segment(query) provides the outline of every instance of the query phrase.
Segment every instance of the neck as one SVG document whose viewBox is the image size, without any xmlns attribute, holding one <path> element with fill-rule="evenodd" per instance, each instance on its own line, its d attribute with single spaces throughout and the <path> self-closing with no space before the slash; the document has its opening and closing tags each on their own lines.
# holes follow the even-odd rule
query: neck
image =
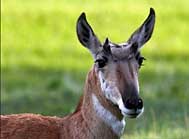
<svg viewBox="0 0 189 139">
<path fill-rule="evenodd" d="M 106 138 L 110 139 L 110 137 L 115 138 L 119 138 L 123 132 L 125 124 L 124 118 L 123 117 L 119 108 L 112 103 L 107 100 L 103 94 L 100 87 L 100 82 L 99 82 L 97 74 L 94 68 L 89 72 L 89 73 L 86 81 L 84 94 L 82 102 L 83 102 L 81 107 L 82 107 L 81 111 L 84 119 L 90 129 L 89 129 L 92 133 L 94 136 L 106 139 Z"/>
</svg>

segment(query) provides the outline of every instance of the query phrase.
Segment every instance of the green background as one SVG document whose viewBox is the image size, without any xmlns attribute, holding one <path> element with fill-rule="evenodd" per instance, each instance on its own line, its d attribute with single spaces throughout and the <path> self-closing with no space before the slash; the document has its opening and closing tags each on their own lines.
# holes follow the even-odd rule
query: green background
<svg viewBox="0 0 189 139">
<path fill-rule="evenodd" d="M 76 35 L 76 21 L 81 12 L 86 12 L 88 20 L 102 43 L 107 36 L 112 41 L 117 43 L 126 41 L 134 30 L 139 27 L 147 16 L 151 6 L 155 9 L 157 17 L 154 33 L 150 41 L 143 47 L 142 52 L 146 59 L 145 64 L 140 71 L 140 94 L 144 101 L 145 110 L 143 115 L 139 118 L 134 120 L 126 119 L 126 126 L 123 139 L 185 139 L 189 138 L 189 48 L 188 44 L 189 40 L 189 12 L 188 8 L 189 4 L 189 0 L 84 0 L 2 0 L 1 7 L 1 107 L 1 114 L 24 113 L 39 113 L 45 115 L 52 115 L 63 116 L 74 111 L 80 96 L 82 93 L 86 75 L 94 62 L 90 54 L 79 42 Z"/>
</svg>

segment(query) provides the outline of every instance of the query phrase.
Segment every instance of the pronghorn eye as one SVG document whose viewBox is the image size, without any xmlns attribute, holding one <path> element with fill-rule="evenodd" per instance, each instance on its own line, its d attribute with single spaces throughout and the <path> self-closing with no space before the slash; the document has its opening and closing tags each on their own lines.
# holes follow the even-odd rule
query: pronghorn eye
<svg viewBox="0 0 189 139">
<path fill-rule="evenodd" d="M 143 67 L 143 60 L 147 60 L 143 57 L 139 57 L 138 59 L 139 69 L 142 65 Z"/>
<path fill-rule="evenodd" d="M 103 59 L 98 59 L 94 62 L 97 63 L 98 67 L 99 68 L 103 68 L 107 63 L 108 59 L 105 57 L 101 58 Z"/>
</svg>

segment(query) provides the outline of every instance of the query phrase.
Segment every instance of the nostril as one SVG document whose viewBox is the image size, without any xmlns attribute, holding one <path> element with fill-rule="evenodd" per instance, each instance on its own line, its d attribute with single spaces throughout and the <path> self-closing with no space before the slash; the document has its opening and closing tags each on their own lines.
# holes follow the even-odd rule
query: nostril
<svg viewBox="0 0 189 139">
<path fill-rule="evenodd" d="M 142 99 L 138 98 L 140 99 L 128 99 L 125 104 L 125 107 L 128 109 L 142 109 L 143 107 L 143 103 Z"/>
<path fill-rule="evenodd" d="M 128 99 L 125 104 L 126 108 L 129 109 L 133 109 L 134 107 L 134 102 L 130 99 Z"/>
<path fill-rule="evenodd" d="M 143 103 L 142 99 L 138 99 L 138 104 L 137 108 L 140 109 L 144 108 L 143 107 Z"/>
</svg>

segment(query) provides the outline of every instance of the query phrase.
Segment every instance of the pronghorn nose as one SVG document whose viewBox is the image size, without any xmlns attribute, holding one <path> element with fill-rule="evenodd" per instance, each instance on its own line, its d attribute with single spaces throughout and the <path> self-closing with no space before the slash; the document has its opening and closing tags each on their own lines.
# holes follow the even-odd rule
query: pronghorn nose
<svg viewBox="0 0 189 139">
<path fill-rule="evenodd" d="M 128 109 L 142 109 L 143 107 L 143 102 L 141 98 L 138 98 L 132 99 L 131 98 L 127 100 L 125 104 L 125 107 Z"/>
</svg>

